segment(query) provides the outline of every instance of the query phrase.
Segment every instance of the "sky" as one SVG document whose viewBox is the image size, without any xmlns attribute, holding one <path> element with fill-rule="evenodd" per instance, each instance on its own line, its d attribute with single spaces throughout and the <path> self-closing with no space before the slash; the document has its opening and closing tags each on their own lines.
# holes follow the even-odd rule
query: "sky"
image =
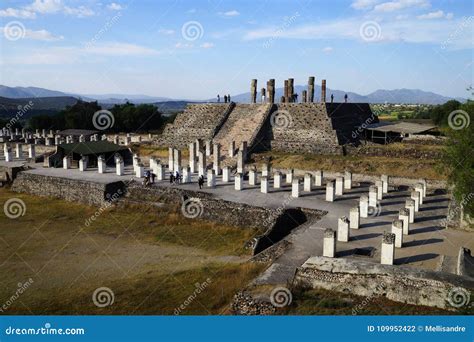
<svg viewBox="0 0 474 342">
<path fill-rule="evenodd" d="M 466 88 L 473 84 L 473 53 L 474 19 L 473 2 L 468 0 L 336 0 L 328 1 L 288 0 L 232 1 L 218 0 L 143 1 L 45 0 L 13 1 L 1 0 L 0 8 L 0 84 L 11 86 L 34 86 L 81 94 L 139 94 L 186 99 L 208 99 L 220 94 L 249 92 L 251 79 L 258 79 L 259 90 L 271 78 L 275 78 L 277 87 L 282 87 L 285 79 L 292 77 L 298 85 L 306 84 L 309 76 L 315 76 L 317 83 L 326 78 L 328 88 L 354 92 L 365 95 L 378 89 L 420 89 L 448 96 L 468 97 Z"/>
</svg>

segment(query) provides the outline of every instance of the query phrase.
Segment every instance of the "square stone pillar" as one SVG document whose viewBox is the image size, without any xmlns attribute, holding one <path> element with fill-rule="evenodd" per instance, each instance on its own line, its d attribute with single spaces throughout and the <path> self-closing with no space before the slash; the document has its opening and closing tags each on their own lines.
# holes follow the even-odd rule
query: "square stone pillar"
<svg viewBox="0 0 474 342">
<path fill-rule="evenodd" d="M 134 154 L 133 157 L 132 162 L 133 160 L 133 169 L 135 173 L 136 171 L 136 169 L 139 163 L 139 158 L 137 154 Z"/>
<path fill-rule="evenodd" d="M 335 182 L 331 180 L 326 183 L 326 201 L 333 202 L 335 197 Z"/>
<path fill-rule="evenodd" d="M 256 170 L 252 167 L 249 171 L 249 185 L 255 186 L 257 183 L 257 174 Z"/>
<path fill-rule="evenodd" d="M 377 186 L 373 185 L 369 187 L 369 207 L 375 208 L 376 206 L 377 208 Z"/>
<path fill-rule="evenodd" d="M 292 169 L 288 170 L 288 171 L 286 175 L 286 183 L 288 184 L 292 184 L 293 179 L 294 175 L 294 171 L 295 170 Z"/>
<path fill-rule="evenodd" d="M 199 139 L 196 139 L 195 142 L 196 155 L 200 152 L 201 152 L 203 148 L 202 143 L 203 142 Z"/>
<path fill-rule="evenodd" d="M 334 258 L 336 255 L 336 231 L 333 230 L 329 228 L 328 228 L 324 230 L 323 249 L 323 256 L 325 257 Z"/>
<path fill-rule="evenodd" d="M 230 180 L 230 170 L 228 166 L 224 166 L 222 170 L 223 175 L 222 178 L 223 182 L 228 183 Z"/>
<path fill-rule="evenodd" d="M 368 196 L 364 195 L 363 194 L 360 198 L 359 203 L 360 217 L 365 218 L 369 217 L 368 216 L 368 212 L 369 202 Z"/>
<path fill-rule="evenodd" d="M 71 165 L 70 167 L 70 161 L 69 157 L 65 156 L 63 159 L 63 169 L 70 169 Z"/>
<path fill-rule="evenodd" d="M 135 169 L 135 174 L 136 178 L 144 178 L 144 166 L 142 164 L 138 164 Z"/>
<path fill-rule="evenodd" d="M 349 234 L 349 220 L 344 216 L 343 216 L 338 219 L 338 230 L 337 237 L 338 241 L 345 242 L 349 242 L 350 237 Z"/>
<path fill-rule="evenodd" d="M 423 203 L 423 195 L 424 191 L 423 188 L 423 184 L 419 183 L 414 186 L 414 190 L 419 192 L 420 196 L 419 194 L 419 204 L 422 205 Z"/>
<path fill-rule="evenodd" d="M 299 196 L 299 194 L 300 188 L 299 190 L 300 185 L 300 181 L 299 178 L 295 177 L 294 177 L 292 181 L 292 190 L 291 197 L 296 198 L 300 197 Z"/>
<path fill-rule="evenodd" d="M 277 189 L 281 188 L 281 184 L 282 176 L 281 172 L 277 171 L 275 172 L 274 173 L 274 181 L 273 186 L 276 190 Z"/>
<path fill-rule="evenodd" d="M 243 189 L 243 174 L 241 173 L 237 173 L 234 178 L 234 188 L 239 191 Z"/>
<path fill-rule="evenodd" d="M 174 165 L 173 169 L 176 173 L 177 170 L 178 172 L 180 171 L 182 166 L 181 159 L 181 150 L 177 149 L 174 149 L 174 158 L 173 156 Z"/>
<path fill-rule="evenodd" d="M 348 171 L 346 171 L 344 175 L 344 189 L 348 189 L 348 190 L 352 188 L 352 173 Z"/>
<path fill-rule="evenodd" d="M 382 187 L 382 191 L 384 194 L 388 193 L 389 177 L 386 175 L 381 175 Z"/>
<path fill-rule="evenodd" d="M 394 263 L 395 251 L 395 245 L 394 247 L 395 239 L 395 234 L 386 232 L 385 231 L 382 238 L 381 251 L 381 264 L 386 265 L 393 265 Z"/>
<path fill-rule="evenodd" d="M 375 185 L 377 188 L 377 200 L 382 200 L 383 198 L 383 184 L 381 180 L 377 180 L 376 182 L 375 180 Z"/>
<path fill-rule="evenodd" d="M 124 174 L 124 167 L 125 169 L 124 163 L 122 158 L 118 158 L 115 160 L 116 166 L 116 175 L 121 176 L 125 175 Z"/>
<path fill-rule="evenodd" d="M 210 141 L 206 141 L 205 144 L 205 151 L 206 157 L 207 157 L 211 156 L 212 150 L 212 142 Z"/>
<path fill-rule="evenodd" d="M 23 157 L 22 146 L 20 143 L 17 143 L 15 146 L 15 157 L 18 159 Z"/>
<path fill-rule="evenodd" d="M 244 161 L 247 157 L 248 150 L 247 141 L 243 141 L 240 146 L 239 151 L 242 151 L 242 154 L 244 159 Z"/>
<path fill-rule="evenodd" d="M 113 143 L 119 145 L 120 143 L 120 139 L 118 135 L 115 135 L 113 139 Z"/>
<path fill-rule="evenodd" d="M 269 177 L 270 173 L 270 167 L 268 163 L 264 163 L 263 165 L 262 163 L 262 177 Z"/>
<path fill-rule="evenodd" d="M 83 157 L 79 160 L 79 171 L 83 172 L 87 170 L 87 159 Z"/>
<path fill-rule="evenodd" d="M 307 192 L 311 192 L 312 190 L 312 174 L 308 173 L 307 172 L 304 176 L 304 191 Z"/>
<path fill-rule="evenodd" d="M 213 145 L 213 167 L 216 176 L 220 174 L 221 173 L 220 164 L 220 157 L 221 159 L 220 151 L 220 147 L 221 147 L 219 143 L 217 143 Z"/>
<path fill-rule="evenodd" d="M 215 188 L 216 184 L 216 180 L 215 171 L 213 169 L 209 169 L 208 171 L 207 169 L 207 186 L 210 188 Z"/>
<path fill-rule="evenodd" d="M 35 145 L 33 144 L 29 144 L 28 149 L 28 158 L 30 159 L 34 159 L 36 155 L 35 150 Z"/>
<path fill-rule="evenodd" d="M 344 179 L 342 176 L 338 176 L 337 178 L 336 176 L 336 181 L 335 194 L 338 196 L 342 196 L 344 193 Z"/>
<path fill-rule="evenodd" d="M 191 172 L 189 166 L 187 167 L 183 167 L 182 172 L 183 172 L 182 179 L 182 183 L 190 183 L 191 181 Z"/>
<path fill-rule="evenodd" d="M 261 180 L 261 193 L 266 193 L 264 194 L 268 193 L 268 178 L 266 177 L 262 177 Z"/>
<path fill-rule="evenodd" d="M 419 211 L 420 199 L 420 193 L 417 191 L 411 191 L 411 199 L 414 200 L 414 206 L 415 212 L 417 212 Z"/>
<path fill-rule="evenodd" d="M 204 152 L 200 151 L 199 153 L 198 151 L 198 173 L 199 177 L 205 175 L 207 168 L 206 160 L 206 156 Z"/>
<path fill-rule="evenodd" d="M 405 208 L 409 210 L 409 223 L 414 223 L 415 213 L 415 201 L 411 199 L 407 199 L 405 202 Z"/>
<path fill-rule="evenodd" d="M 150 157 L 149 162 L 149 168 L 152 170 L 154 170 L 154 168 L 157 162 L 155 157 Z"/>
<path fill-rule="evenodd" d="M 156 175 L 158 180 L 163 181 L 161 180 L 165 180 L 165 167 L 161 163 L 157 163 L 156 166 L 156 172 L 154 172 Z"/>
<path fill-rule="evenodd" d="M 395 236 L 395 247 L 398 248 L 402 248 L 403 242 L 403 221 L 399 220 L 394 220 L 392 223 L 392 232 Z"/>
<path fill-rule="evenodd" d="M 98 159 L 97 163 L 98 165 L 98 173 L 102 174 L 106 172 L 106 164 L 105 160 L 103 156 L 99 156 Z"/>
<path fill-rule="evenodd" d="M 54 143 L 56 146 L 60 144 L 61 142 L 61 137 L 58 135 L 57 134 L 54 138 Z"/>
<path fill-rule="evenodd" d="M 132 141 L 132 140 L 131 136 L 129 136 L 127 135 L 125 139 L 125 145 L 130 145 Z"/>
<path fill-rule="evenodd" d="M 237 172 L 243 174 L 245 170 L 244 153 L 241 151 L 239 151 L 237 155 Z"/>
<path fill-rule="evenodd" d="M 317 172 L 316 170 L 314 174 L 315 176 L 315 186 L 322 186 L 323 182 L 323 172 L 319 170 Z"/>
<path fill-rule="evenodd" d="M 174 149 L 171 147 L 169 147 L 168 152 L 168 170 L 171 172 L 175 171 L 174 170 Z"/>
<path fill-rule="evenodd" d="M 235 141 L 231 141 L 229 144 L 228 151 L 229 157 L 232 158 L 235 156 L 235 149 L 236 151 L 235 145 Z"/>
<path fill-rule="evenodd" d="M 423 197 L 426 197 L 427 189 L 427 183 L 426 179 L 423 178 L 419 180 L 419 183 L 422 184 L 423 190 Z"/>
<path fill-rule="evenodd" d="M 399 214 L 398 218 L 403 222 L 403 234 L 405 235 L 409 235 L 409 218 L 410 214 L 409 209 L 405 208 L 403 208 L 399 210 Z"/>
<path fill-rule="evenodd" d="M 350 220 L 350 228 L 353 229 L 359 229 L 360 225 L 360 216 L 359 207 L 357 206 L 350 209 L 349 222 Z"/>
<path fill-rule="evenodd" d="M 82 143 L 86 142 L 85 136 L 84 135 L 80 135 L 79 138 L 79 142 Z"/>
<path fill-rule="evenodd" d="M 195 143 L 193 142 L 189 144 L 189 166 L 191 174 L 196 172 L 196 164 L 195 166 L 196 160 L 196 152 Z"/>
</svg>

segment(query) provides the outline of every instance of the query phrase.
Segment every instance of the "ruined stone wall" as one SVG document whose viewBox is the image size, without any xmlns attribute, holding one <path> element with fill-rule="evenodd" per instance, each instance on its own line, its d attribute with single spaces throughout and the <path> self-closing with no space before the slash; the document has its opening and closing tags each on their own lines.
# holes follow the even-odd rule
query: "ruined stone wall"
<svg viewBox="0 0 474 342">
<path fill-rule="evenodd" d="M 89 205 L 102 205 L 115 194 L 119 196 L 124 193 L 124 186 L 123 182 L 103 183 L 99 183 L 40 175 L 26 172 L 21 172 L 16 178 L 12 185 L 12 191 L 27 193 L 40 196 L 52 197 L 72 202 L 77 202 Z"/>
<path fill-rule="evenodd" d="M 233 103 L 213 103 L 211 104 L 188 104 L 184 112 L 177 115 L 173 124 L 168 124 L 165 128 L 162 134 L 155 143 L 162 146 L 170 146 L 178 148 L 183 148 L 197 139 L 211 140 L 220 128 L 231 111 L 235 104 Z"/>
</svg>

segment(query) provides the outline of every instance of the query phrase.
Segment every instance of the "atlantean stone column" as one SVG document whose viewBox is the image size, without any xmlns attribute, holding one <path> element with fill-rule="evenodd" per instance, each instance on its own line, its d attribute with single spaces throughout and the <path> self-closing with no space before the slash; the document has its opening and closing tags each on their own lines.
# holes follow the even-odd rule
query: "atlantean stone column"
<svg viewBox="0 0 474 342">
<path fill-rule="evenodd" d="M 364 195 L 363 194 L 360 198 L 359 205 L 360 213 L 360 217 L 366 218 L 368 217 L 368 213 L 369 201 L 368 196 Z"/>
<path fill-rule="evenodd" d="M 333 230 L 329 228 L 328 228 L 324 230 L 323 249 L 323 256 L 325 257 L 334 258 L 336 255 L 336 231 Z"/>
<path fill-rule="evenodd" d="M 405 208 L 403 208 L 399 210 L 399 214 L 398 218 L 403 222 L 403 234 L 405 235 L 409 235 L 409 218 L 410 214 L 409 209 Z"/>
<path fill-rule="evenodd" d="M 257 79 L 252 79 L 251 84 L 251 103 L 256 103 L 257 91 Z"/>
<path fill-rule="evenodd" d="M 282 102 L 287 103 L 289 102 L 289 84 L 288 80 L 285 80 L 284 83 L 284 101 Z"/>
<path fill-rule="evenodd" d="M 282 176 L 281 172 L 277 171 L 275 172 L 274 173 L 274 181 L 273 186 L 276 190 L 277 189 L 281 188 L 281 184 Z"/>
<path fill-rule="evenodd" d="M 308 80 L 308 102 L 310 103 L 314 102 L 314 90 L 315 78 L 314 76 L 310 76 Z"/>
<path fill-rule="evenodd" d="M 349 234 L 349 221 L 347 217 L 343 216 L 338 219 L 338 230 L 337 237 L 338 241 L 344 242 L 348 242 L 350 237 Z"/>
<path fill-rule="evenodd" d="M 286 102 L 293 102 L 294 88 L 294 80 L 293 78 L 289 78 L 288 81 L 288 101 Z"/>
<path fill-rule="evenodd" d="M 382 238 L 381 251 L 381 264 L 386 265 L 393 265 L 394 263 L 395 249 L 394 242 L 395 244 L 395 234 L 386 232 L 385 231 Z"/>
<path fill-rule="evenodd" d="M 353 229 L 359 229 L 360 223 L 360 215 L 359 208 L 357 205 L 356 207 L 352 207 L 350 210 L 349 220 L 350 222 L 350 228 Z"/>
<path fill-rule="evenodd" d="M 335 193 L 335 182 L 333 181 L 328 181 L 326 184 L 326 201 L 332 202 L 334 201 Z"/>
<path fill-rule="evenodd" d="M 394 220 L 392 223 L 392 232 L 395 236 L 395 247 L 398 248 L 402 248 L 403 242 L 403 221 L 399 220 Z"/>
<path fill-rule="evenodd" d="M 322 80 L 321 87 L 321 103 L 326 103 L 326 80 Z"/>
<path fill-rule="evenodd" d="M 270 79 L 267 83 L 267 90 L 268 102 L 272 104 L 275 102 L 275 79 Z"/>
</svg>

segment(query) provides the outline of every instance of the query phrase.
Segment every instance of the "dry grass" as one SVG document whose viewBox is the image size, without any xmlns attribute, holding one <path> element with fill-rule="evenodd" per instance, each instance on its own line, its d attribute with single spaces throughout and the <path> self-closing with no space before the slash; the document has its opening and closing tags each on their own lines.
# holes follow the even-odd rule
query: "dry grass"
<svg viewBox="0 0 474 342">
<path fill-rule="evenodd" d="M 276 152 L 265 152 L 267 153 L 254 154 L 253 158 L 255 162 L 270 158 L 272 162 L 273 167 L 284 168 L 293 168 L 307 170 L 324 170 L 334 172 L 340 172 L 345 170 L 349 170 L 355 173 L 359 173 L 371 175 L 376 175 L 385 174 L 393 176 L 408 177 L 412 178 L 417 177 L 430 179 L 445 180 L 446 176 L 438 171 L 438 167 L 439 161 L 431 159 L 415 159 L 382 157 L 368 156 L 350 156 L 328 155 L 300 154 L 292 154 Z"/>
</svg>

